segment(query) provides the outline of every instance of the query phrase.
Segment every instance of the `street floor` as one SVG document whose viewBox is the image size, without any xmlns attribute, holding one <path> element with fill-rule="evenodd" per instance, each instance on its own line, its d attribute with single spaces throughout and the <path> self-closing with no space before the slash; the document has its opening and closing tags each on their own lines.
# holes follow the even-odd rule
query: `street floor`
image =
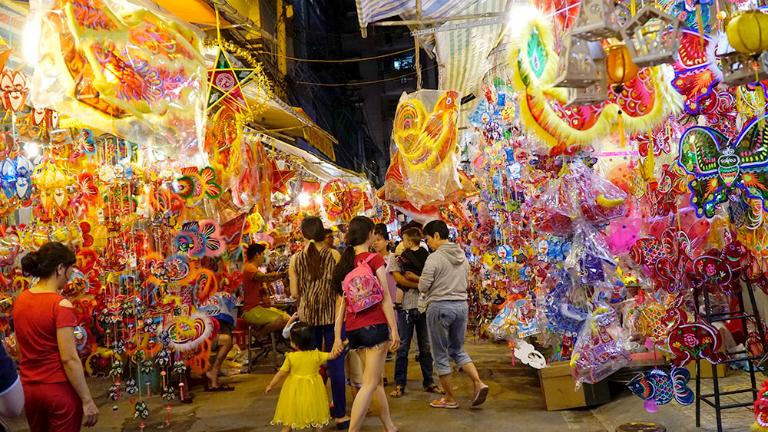
<svg viewBox="0 0 768 432">
<path fill-rule="evenodd" d="M 654 421 L 665 426 L 668 432 L 716 431 L 713 410 L 705 405 L 702 409 L 702 429 L 695 428 L 695 410 L 693 406 L 683 407 L 673 403 L 661 407 L 657 413 L 649 414 L 643 408 L 643 402 L 618 386 L 614 386 L 614 400 L 604 406 L 566 411 L 546 411 L 537 373 L 529 367 L 519 364 L 513 368 L 509 351 L 505 345 L 468 341 L 466 347 L 473 358 L 483 379 L 490 387 L 489 399 L 481 409 L 469 409 L 470 383 L 461 373 L 455 374 L 454 382 L 463 405 L 457 410 L 440 410 L 429 407 L 428 402 L 435 396 L 422 391 L 420 371 L 415 361 L 409 363 L 409 388 L 401 399 L 389 399 L 393 419 L 402 432 L 517 432 L 562 432 L 567 431 L 590 432 L 613 432 L 622 424 L 634 421 Z M 201 387 L 194 387 L 195 402 L 186 406 L 174 401 L 170 414 L 170 426 L 164 426 L 166 417 L 165 404 L 157 395 L 146 400 L 152 414 L 145 422 L 144 431 L 215 432 L 278 431 L 279 427 L 270 425 L 279 390 L 265 396 L 264 389 L 272 376 L 270 360 L 262 360 L 260 365 L 251 373 L 222 378 L 222 382 L 235 386 L 235 391 L 222 393 L 204 393 Z M 92 378 L 89 382 L 100 407 L 100 420 L 94 431 L 139 431 L 139 420 L 133 418 L 133 408 L 127 397 L 115 404 L 106 398 L 109 380 Z M 748 432 L 753 418 L 750 408 L 738 408 L 724 413 L 725 432 Z M 720 382 L 724 390 L 748 387 L 747 374 L 734 372 Z M 368 418 L 363 431 L 383 431 L 377 418 Z M 15 419 L 9 423 L 13 432 L 29 431 L 23 419 Z M 394 361 L 387 362 L 387 375 L 392 382 Z M 394 388 L 389 384 L 387 394 Z M 326 430 L 336 430 L 330 426 Z"/>
</svg>

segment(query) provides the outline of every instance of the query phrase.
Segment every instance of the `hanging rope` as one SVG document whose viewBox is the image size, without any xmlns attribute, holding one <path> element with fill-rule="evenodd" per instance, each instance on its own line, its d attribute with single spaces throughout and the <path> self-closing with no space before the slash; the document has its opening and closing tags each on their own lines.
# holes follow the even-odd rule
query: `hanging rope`
<svg viewBox="0 0 768 432">
<path fill-rule="evenodd" d="M 298 81 L 294 82 L 298 84 L 309 85 L 323 86 L 328 87 L 351 86 L 367 85 L 390 81 L 398 80 L 405 77 L 416 75 L 417 71 L 415 71 L 393 77 L 382 79 L 366 81 L 358 81 L 342 83 L 322 83 L 316 82 Z M 422 71 L 430 70 L 435 68 L 435 66 L 431 66 L 422 69 Z"/>
</svg>

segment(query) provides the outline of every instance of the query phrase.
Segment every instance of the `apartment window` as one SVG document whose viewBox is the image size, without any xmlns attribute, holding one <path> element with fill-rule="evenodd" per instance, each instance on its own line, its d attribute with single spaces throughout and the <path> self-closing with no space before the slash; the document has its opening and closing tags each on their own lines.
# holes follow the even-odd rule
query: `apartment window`
<svg viewBox="0 0 768 432">
<path fill-rule="evenodd" d="M 415 58 L 414 54 L 412 52 L 411 54 L 407 54 L 396 57 L 393 60 L 393 69 L 397 71 L 404 70 L 410 70 L 414 68 Z"/>
</svg>

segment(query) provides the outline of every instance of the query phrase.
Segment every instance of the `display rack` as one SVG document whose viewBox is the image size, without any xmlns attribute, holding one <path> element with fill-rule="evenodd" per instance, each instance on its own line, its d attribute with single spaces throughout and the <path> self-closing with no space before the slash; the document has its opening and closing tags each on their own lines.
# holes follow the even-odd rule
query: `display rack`
<svg viewBox="0 0 768 432">
<path fill-rule="evenodd" d="M 745 289 L 738 294 L 739 310 L 725 313 L 713 313 L 708 289 L 702 289 L 700 295 L 703 299 L 704 305 L 703 313 L 698 316 L 709 324 L 734 320 L 740 320 L 745 337 L 749 336 L 748 325 L 748 320 L 754 320 L 762 349 L 762 353 L 752 357 L 745 342 L 745 350 L 729 353 L 730 358 L 721 363 L 727 364 L 747 361 L 751 387 L 749 388 L 721 392 L 718 374 L 714 364 L 712 376 L 713 392 L 701 395 L 701 358 L 697 356 L 696 363 L 696 427 L 701 427 L 701 403 L 703 402 L 715 409 L 717 431 L 722 432 L 722 411 L 732 409 L 752 406 L 757 398 L 758 392 L 755 361 L 759 361 L 765 351 L 765 336 L 752 285 L 748 280 L 744 282 Z M 722 396 L 743 394 L 752 392 L 752 400 L 747 402 L 723 403 Z M 743 291 L 746 291 L 749 297 L 752 312 L 748 313 L 745 307 Z M 694 296 L 696 311 L 700 310 L 699 295 Z"/>
</svg>

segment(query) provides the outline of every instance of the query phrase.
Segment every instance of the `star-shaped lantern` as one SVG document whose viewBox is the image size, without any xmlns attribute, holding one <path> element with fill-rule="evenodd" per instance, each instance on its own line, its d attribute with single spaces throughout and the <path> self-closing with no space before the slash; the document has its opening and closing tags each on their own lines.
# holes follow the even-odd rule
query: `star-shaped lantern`
<svg viewBox="0 0 768 432">
<path fill-rule="evenodd" d="M 208 70 L 209 87 L 207 101 L 207 109 L 210 111 L 217 107 L 221 109 L 224 104 L 238 113 L 250 109 L 242 90 L 242 86 L 246 84 L 252 80 L 255 74 L 255 69 L 249 68 L 234 68 L 225 50 L 220 47 L 214 67 Z"/>
</svg>

